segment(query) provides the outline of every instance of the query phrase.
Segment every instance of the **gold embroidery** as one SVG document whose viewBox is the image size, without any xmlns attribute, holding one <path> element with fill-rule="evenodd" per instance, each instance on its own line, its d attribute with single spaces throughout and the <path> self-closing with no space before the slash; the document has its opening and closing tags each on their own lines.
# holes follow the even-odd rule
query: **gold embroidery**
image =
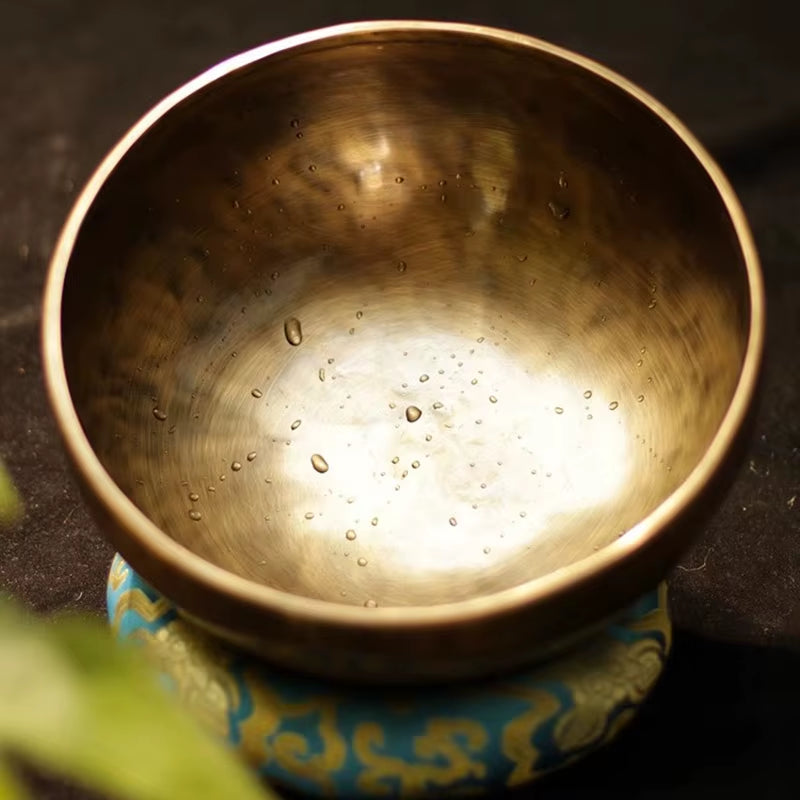
<svg viewBox="0 0 800 800">
<path fill-rule="evenodd" d="M 484 726 L 477 721 L 466 719 L 434 719 L 429 721 L 423 734 L 414 738 L 414 753 L 418 758 L 430 761 L 445 759 L 446 764 L 405 761 L 401 758 L 384 755 L 375 751 L 384 745 L 384 732 L 379 724 L 371 722 L 358 725 L 353 736 L 353 748 L 356 755 L 366 768 L 357 779 L 360 790 L 372 795 L 401 794 L 415 795 L 435 787 L 450 787 L 458 781 L 469 778 L 483 779 L 487 773 L 487 766 L 471 756 L 486 747 L 490 738 Z M 456 740 L 457 735 L 465 738 L 464 745 Z M 394 780 L 399 784 L 395 790 Z"/>
<path fill-rule="evenodd" d="M 177 696 L 180 702 L 195 715 L 204 726 L 220 736 L 228 736 L 230 732 L 228 712 L 240 705 L 240 692 L 235 680 L 229 671 L 229 665 L 225 650 L 183 621 L 177 618 L 154 634 L 141 627 L 132 635 L 147 644 L 146 651 L 155 668 L 173 679 Z"/>
<path fill-rule="evenodd" d="M 131 571 L 127 563 L 120 557 L 116 555 L 109 574 L 109 582 L 113 591 L 118 591 L 123 582 L 128 579 Z"/>
<path fill-rule="evenodd" d="M 334 695 L 310 698 L 306 701 L 294 703 L 285 701 L 257 676 L 246 674 L 245 678 L 251 691 L 254 713 L 241 724 L 242 746 L 250 760 L 263 764 L 271 762 L 288 773 L 317 783 L 324 792 L 332 794 L 335 788 L 332 775 L 344 765 L 347 754 L 347 744 L 337 728 L 337 709 L 340 699 Z M 279 730 L 286 720 L 307 717 L 317 720 L 317 732 L 322 742 L 322 751 L 311 754 L 312 747 L 307 739 L 297 732 Z"/>
<path fill-rule="evenodd" d="M 113 631 L 118 631 L 123 617 L 128 611 L 133 611 L 151 624 L 174 607 L 164 596 L 155 601 L 150 600 L 143 590 L 136 588 L 125 591 L 118 601 L 110 624 Z"/>
<path fill-rule="evenodd" d="M 503 728 L 501 745 L 503 754 L 514 764 L 514 768 L 507 780 L 508 786 L 515 786 L 532 778 L 536 773 L 535 766 L 540 754 L 533 740 L 535 731 L 561 709 L 561 705 L 555 696 L 546 690 L 521 686 L 512 685 L 503 687 L 501 692 L 530 702 L 528 710 L 509 721 Z"/>
</svg>

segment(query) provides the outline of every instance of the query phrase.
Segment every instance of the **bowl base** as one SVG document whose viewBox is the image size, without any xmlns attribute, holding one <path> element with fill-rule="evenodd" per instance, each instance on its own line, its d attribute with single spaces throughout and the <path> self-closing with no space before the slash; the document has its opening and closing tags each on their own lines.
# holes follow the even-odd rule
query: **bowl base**
<svg viewBox="0 0 800 800">
<path fill-rule="evenodd" d="M 109 620 L 117 638 L 140 642 L 170 688 L 204 726 L 229 742 L 253 768 L 270 781 L 307 795 L 359 798 L 479 794 L 524 784 L 550 771 L 565 766 L 612 740 L 633 717 L 661 673 L 670 647 L 671 629 L 664 584 L 645 596 L 605 629 L 568 653 L 509 675 L 445 687 L 391 689 L 343 685 L 282 671 L 215 640 L 180 617 L 174 604 L 147 585 L 118 554 L 110 570 L 107 595 Z"/>
</svg>

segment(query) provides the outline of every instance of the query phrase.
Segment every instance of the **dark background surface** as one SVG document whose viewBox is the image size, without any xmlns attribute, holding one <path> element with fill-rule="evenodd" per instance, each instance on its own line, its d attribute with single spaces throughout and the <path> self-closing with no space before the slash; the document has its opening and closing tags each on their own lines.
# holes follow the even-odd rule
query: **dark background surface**
<svg viewBox="0 0 800 800">
<path fill-rule="evenodd" d="M 752 225 L 763 261 L 769 308 L 764 394 L 749 452 L 729 498 L 672 575 L 672 597 L 677 633 L 669 671 L 637 722 L 614 746 L 571 770 L 548 779 L 523 795 L 546 799 L 613 795 L 621 798 L 797 797 L 800 781 L 800 293 L 800 14 L 790 2 L 627 2 L 510 3 L 465 1 L 402 2 L 221 0 L 129 0 L 0 0 L 0 331 L 0 452 L 28 503 L 25 520 L 0 536 L 0 585 L 43 613 L 72 608 L 102 614 L 106 571 L 112 555 L 83 506 L 67 469 L 45 400 L 38 347 L 40 295 L 49 254 L 77 190 L 103 155 L 136 119 L 166 93 L 219 59 L 283 35 L 341 21 L 377 18 L 439 18 L 490 24 L 530 33 L 595 58 L 642 85 L 678 114 L 721 161 L 739 194 Z M 56 781 L 34 778 L 36 796 L 50 800 L 90 797 Z"/>
</svg>

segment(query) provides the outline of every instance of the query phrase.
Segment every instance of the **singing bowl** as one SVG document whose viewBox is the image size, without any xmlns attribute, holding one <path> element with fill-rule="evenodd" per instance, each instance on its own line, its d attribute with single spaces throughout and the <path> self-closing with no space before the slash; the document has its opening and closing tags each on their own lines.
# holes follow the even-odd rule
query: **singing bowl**
<svg viewBox="0 0 800 800">
<path fill-rule="evenodd" d="M 104 531 L 131 565 L 193 620 L 288 667 L 358 680 L 423 681 L 493 672 L 531 661 L 596 625 L 656 585 L 691 536 L 731 453 L 753 399 L 763 338 L 764 300 L 757 256 L 742 210 L 721 171 L 686 128 L 645 92 L 594 62 L 523 35 L 455 23 L 383 22 L 346 25 L 285 39 L 224 62 L 172 94 L 135 125 L 100 166 L 74 206 L 51 261 L 44 308 L 44 359 L 49 394 L 66 446 Z"/>
</svg>

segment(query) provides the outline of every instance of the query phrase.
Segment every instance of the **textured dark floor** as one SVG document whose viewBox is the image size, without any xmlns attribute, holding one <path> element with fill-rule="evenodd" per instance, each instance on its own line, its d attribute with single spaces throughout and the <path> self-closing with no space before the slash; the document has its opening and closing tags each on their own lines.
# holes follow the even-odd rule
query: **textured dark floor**
<svg viewBox="0 0 800 800">
<path fill-rule="evenodd" d="M 520 3 L 434 0 L 401 2 L 297 0 L 291 4 L 252 0 L 115 0 L 0 0 L 0 349 L 0 451 L 25 497 L 28 511 L 21 525 L 0 535 L 0 584 L 42 612 L 72 607 L 100 614 L 110 550 L 88 517 L 65 464 L 45 402 L 38 349 L 38 311 L 47 258 L 77 188 L 120 134 L 162 95 L 220 58 L 288 33 L 345 20 L 386 17 L 448 18 L 511 27 L 569 47 L 604 62 L 644 86 L 681 116 L 719 158 L 732 179 L 752 223 L 763 260 L 769 304 L 768 351 L 763 400 L 747 458 L 729 498 L 675 572 L 672 583 L 677 633 L 671 666 L 658 691 L 630 732 L 609 750 L 525 793 L 540 799 L 609 796 L 629 798 L 796 797 L 800 769 L 800 411 L 800 47 L 797 40 L 800 11 L 782 1 L 598 2 Z M 35 779 L 35 795 L 46 800 L 82 799 L 89 795 L 43 778 Z"/>
</svg>

